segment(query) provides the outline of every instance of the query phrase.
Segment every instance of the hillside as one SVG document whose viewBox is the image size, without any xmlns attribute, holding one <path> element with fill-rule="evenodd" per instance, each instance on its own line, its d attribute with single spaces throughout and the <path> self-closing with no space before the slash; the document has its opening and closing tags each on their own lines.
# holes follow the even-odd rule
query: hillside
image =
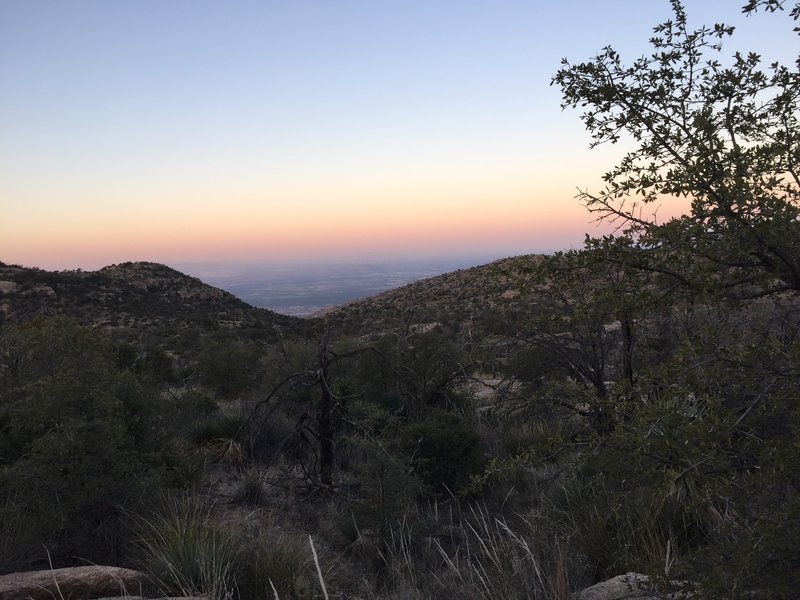
<svg viewBox="0 0 800 600">
<path fill-rule="evenodd" d="M 205 328 L 232 329 L 278 325 L 291 331 L 304 327 L 310 322 L 322 321 L 341 328 L 344 332 L 361 334 L 429 323 L 475 323 L 481 316 L 511 312 L 528 306 L 533 289 L 533 270 L 541 261 L 541 256 L 521 256 L 498 260 L 488 264 L 446 273 L 339 306 L 325 309 L 305 320 L 279 314 L 267 309 L 252 307 L 232 294 L 161 264 L 146 262 L 127 262 L 92 271 L 50 271 L 0 263 L 0 323 L 26 321 L 38 315 L 66 315 L 82 324 L 119 330 L 181 328 L 200 325 Z"/>
<path fill-rule="evenodd" d="M 418 327 L 435 323 L 463 326 L 472 326 L 501 314 L 510 314 L 531 308 L 531 301 L 536 292 L 534 270 L 543 260 L 542 256 L 526 255 L 497 260 L 489 264 L 458 270 L 415 282 L 371 297 L 321 311 L 315 315 L 352 333 L 364 333 L 384 331 L 402 327 Z"/>
<path fill-rule="evenodd" d="M 92 272 L 50 272 L 0 264 L 0 491 L 0 551 L 0 572 L 92 561 L 139 567 L 158 583 L 147 598 L 206 593 L 210 599 L 303 598 L 319 573 L 308 555 L 311 542 L 330 589 L 342 598 L 575 598 L 580 589 L 627 572 L 658 577 L 669 563 L 670 581 L 724 591 L 730 574 L 720 556 L 743 554 L 744 590 L 783 590 L 786 574 L 796 572 L 797 408 L 800 301 L 795 294 L 770 294 L 744 301 L 676 286 L 672 278 L 609 260 L 607 252 L 587 251 L 510 258 L 437 276 L 335 308 L 312 319 L 294 319 L 251 307 L 230 294 L 157 263 L 123 263 Z M 180 580 L 209 555 L 226 571 Z M 754 533 L 761 536 L 771 551 L 749 554 Z M 722 568 L 703 576 L 709 560 Z"/>
<path fill-rule="evenodd" d="M 275 325 L 290 329 L 301 325 L 301 321 L 264 309 L 252 307 L 231 294 L 163 265 L 149 262 L 128 262 L 92 271 L 61 271 L 55 272 L 0 263 L 0 322 L 22 322 L 39 315 L 62 315 L 70 317 L 82 324 L 114 330 L 157 331 L 165 332 L 200 326 L 207 329 L 234 329 L 271 327 Z"/>
</svg>

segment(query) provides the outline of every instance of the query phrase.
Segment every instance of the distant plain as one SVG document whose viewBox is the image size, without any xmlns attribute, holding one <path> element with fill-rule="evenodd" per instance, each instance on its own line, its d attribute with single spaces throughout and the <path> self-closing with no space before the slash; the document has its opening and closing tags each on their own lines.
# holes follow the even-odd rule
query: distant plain
<svg viewBox="0 0 800 600">
<path fill-rule="evenodd" d="M 325 308 L 343 304 L 436 275 L 489 262 L 499 257 L 483 256 L 456 257 L 423 259 L 389 259 L 333 262 L 233 263 L 184 263 L 173 266 L 184 272 L 231 293 L 252 306 L 269 309 L 282 314 L 305 317 Z"/>
</svg>

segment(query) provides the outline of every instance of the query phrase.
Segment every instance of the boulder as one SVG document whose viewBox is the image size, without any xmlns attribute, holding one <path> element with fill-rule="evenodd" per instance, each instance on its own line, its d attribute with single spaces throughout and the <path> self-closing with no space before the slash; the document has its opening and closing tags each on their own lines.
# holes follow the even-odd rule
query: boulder
<svg viewBox="0 0 800 600">
<path fill-rule="evenodd" d="M 644 600 L 662 600 L 662 597 L 649 588 L 649 578 L 645 575 L 634 573 L 627 573 L 599 583 L 584 589 L 575 596 L 575 600 L 625 600 L 629 599 Z"/>
<path fill-rule="evenodd" d="M 145 580 L 145 574 L 134 570 L 116 567 L 102 566 L 85 566 L 47 570 L 16 573 L 0 576 L 0 600 L 86 600 L 93 598 L 116 596 L 133 596 L 142 594 L 140 590 Z"/>
<path fill-rule="evenodd" d="M 521 291 L 514 289 L 510 289 L 503 292 L 500 296 L 503 299 L 518 299 L 521 295 Z"/>
</svg>

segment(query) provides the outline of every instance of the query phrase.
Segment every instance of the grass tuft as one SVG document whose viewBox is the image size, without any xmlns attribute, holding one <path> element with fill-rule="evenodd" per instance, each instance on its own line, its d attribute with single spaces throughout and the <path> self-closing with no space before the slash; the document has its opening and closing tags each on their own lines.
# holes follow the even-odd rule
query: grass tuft
<svg viewBox="0 0 800 600">
<path fill-rule="evenodd" d="M 133 516 L 134 526 L 147 570 L 155 580 L 162 593 L 168 596 L 206 596 L 211 600 L 222 600 L 234 596 L 241 547 L 234 533 L 225 529 L 214 519 L 211 508 L 195 498 L 183 496 L 164 500 L 159 511 L 147 517 Z"/>
</svg>

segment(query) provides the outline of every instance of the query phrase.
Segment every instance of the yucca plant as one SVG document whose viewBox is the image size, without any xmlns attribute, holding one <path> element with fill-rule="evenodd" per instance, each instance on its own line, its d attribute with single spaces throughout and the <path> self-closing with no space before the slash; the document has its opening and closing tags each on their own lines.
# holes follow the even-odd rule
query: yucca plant
<svg viewBox="0 0 800 600">
<path fill-rule="evenodd" d="M 198 446 L 207 450 L 216 458 L 224 462 L 241 467 L 245 461 L 246 454 L 245 450 L 249 432 L 248 422 L 249 414 L 239 407 L 231 407 L 220 411 L 206 418 L 197 425 L 190 435 L 191 441 Z"/>
<path fill-rule="evenodd" d="M 186 496 L 163 499 L 159 509 L 148 517 L 136 515 L 132 517 L 133 526 L 146 570 L 152 577 L 162 593 L 168 596 L 206 596 L 211 600 L 222 600 L 231 596 L 234 590 L 239 567 L 239 560 L 243 550 L 238 536 L 215 520 L 212 508 L 198 499 Z"/>
</svg>

